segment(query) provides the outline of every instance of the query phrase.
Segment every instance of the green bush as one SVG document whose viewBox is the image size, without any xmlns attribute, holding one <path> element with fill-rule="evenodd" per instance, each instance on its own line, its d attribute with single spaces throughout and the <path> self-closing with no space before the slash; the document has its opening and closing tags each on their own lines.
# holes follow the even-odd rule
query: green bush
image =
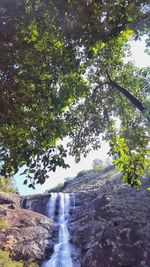
<svg viewBox="0 0 150 267">
<path fill-rule="evenodd" d="M 103 161 L 99 159 L 94 159 L 96 160 L 93 160 L 92 166 L 94 171 L 102 171 L 104 168 L 105 167 Z"/>
<path fill-rule="evenodd" d="M 5 251 L 0 251 L 0 267 L 22 267 L 24 266 L 22 261 L 18 261 L 20 262 L 12 260 L 9 255 L 9 252 Z"/>
<path fill-rule="evenodd" d="M 0 230 L 5 229 L 7 229 L 7 223 L 5 219 L 0 218 Z"/>
<path fill-rule="evenodd" d="M 14 193 L 15 191 L 14 186 L 13 188 L 13 183 L 11 178 L 1 177 L 0 178 L 0 191 L 2 191 L 8 193 Z"/>
<path fill-rule="evenodd" d="M 25 263 L 24 267 L 27 266 L 28 267 L 39 267 L 39 265 L 35 262 L 32 260 L 30 260 L 26 263 Z M 26 264 L 27 264 L 28 265 L 26 265 Z"/>
<path fill-rule="evenodd" d="M 31 259 L 32 260 L 25 261 L 25 262 L 21 260 L 21 261 L 12 260 L 10 257 L 10 252 L 4 251 L 0 251 L 0 267 L 39 267 L 39 265 Z"/>
</svg>

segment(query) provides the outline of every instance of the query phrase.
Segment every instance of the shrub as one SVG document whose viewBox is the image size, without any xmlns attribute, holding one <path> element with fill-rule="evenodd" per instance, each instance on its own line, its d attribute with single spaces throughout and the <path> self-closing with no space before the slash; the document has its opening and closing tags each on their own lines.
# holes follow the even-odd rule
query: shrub
<svg viewBox="0 0 150 267">
<path fill-rule="evenodd" d="M 15 191 L 14 186 L 13 188 L 13 183 L 11 179 L 12 178 L 0 177 L 0 191 L 11 193 L 14 193 Z"/>
<path fill-rule="evenodd" d="M 94 159 L 96 160 L 93 160 L 92 166 L 94 170 L 95 171 L 99 171 L 103 170 L 105 166 L 104 165 L 103 161 L 99 159 Z"/>
<path fill-rule="evenodd" d="M 30 267 L 39 267 L 39 266 L 36 262 L 31 259 L 31 261 L 30 259 L 27 263 L 27 266 L 25 262 L 25 266 Z"/>
<path fill-rule="evenodd" d="M 5 229 L 7 229 L 7 223 L 5 219 L 0 218 L 0 230 Z"/>
<path fill-rule="evenodd" d="M 27 261 L 23 262 L 25 261 L 19 260 L 21 261 L 12 260 L 10 257 L 10 252 L 4 251 L 0 251 L 0 267 L 39 267 L 39 266 L 36 262 L 31 259 Z"/>
<path fill-rule="evenodd" d="M 10 255 L 10 253 L 6 251 L 0 251 L 0 267 L 22 267 L 24 266 L 22 261 L 15 261 L 11 259 L 9 255 Z"/>
</svg>

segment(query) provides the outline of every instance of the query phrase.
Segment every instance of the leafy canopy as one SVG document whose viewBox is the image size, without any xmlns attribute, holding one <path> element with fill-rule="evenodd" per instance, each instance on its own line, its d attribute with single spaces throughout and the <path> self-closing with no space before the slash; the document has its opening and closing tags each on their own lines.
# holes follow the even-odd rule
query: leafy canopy
<svg viewBox="0 0 150 267">
<path fill-rule="evenodd" d="M 145 168 L 149 162 L 148 158 L 146 157 L 150 155 L 150 150 L 147 149 L 147 139 L 145 143 L 143 142 L 137 147 L 133 150 L 129 150 L 129 148 L 125 142 L 124 138 L 120 138 L 119 136 L 116 136 L 116 140 L 110 142 L 111 149 L 114 156 L 113 164 L 115 164 L 116 169 L 121 171 L 122 173 L 121 179 L 126 182 L 132 186 L 135 186 L 137 190 L 141 184 L 141 182 L 139 178 L 140 176 L 142 177 L 144 173 Z"/>
<path fill-rule="evenodd" d="M 71 136 L 68 151 L 80 161 L 81 152 L 86 156 L 91 148 L 97 149 L 100 145 L 99 140 L 99 134 L 103 134 L 103 138 L 111 140 L 117 132 L 115 128 L 114 118 L 119 118 L 121 122 L 121 134 L 127 141 L 129 149 L 137 145 L 142 136 L 143 144 L 146 144 L 145 138 L 147 119 L 149 115 L 147 99 L 148 69 L 138 70 L 132 63 L 124 64 L 123 58 L 129 49 L 127 43 L 129 37 L 138 38 L 148 31 L 148 1 L 127 1 L 123 0 L 115 1 L 83 1 L 75 0 L 71 1 L 29 0 L 2 0 L 0 11 L 0 40 L 1 44 L 0 57 L 0 79 L 1 101 L 0 105 L 1 125 L 0 141 L 1 145 L 0 152 L 2 164 L 1 175 L 8 177 L 18 172 L 19 168 L 26 164 L 27 167 L 23 174 L 27 174 L 27 179 L 23 182 L 33 188 L 36 183 L 44 183 L 49 171 L 55 171 L 57 166 L 68 167 L 64 160 L 68 152 L 57 142 L 67 135 Z M 140 106 L 142 115 L 138 110 Z M 136 141 L 133 146 L 133 139 Z"/>
</svg>

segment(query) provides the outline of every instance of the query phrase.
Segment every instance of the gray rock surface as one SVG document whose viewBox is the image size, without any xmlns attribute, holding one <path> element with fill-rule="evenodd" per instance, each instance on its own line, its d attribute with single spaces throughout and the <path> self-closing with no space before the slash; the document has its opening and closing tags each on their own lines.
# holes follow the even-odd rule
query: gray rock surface
<svg viewBox="0 0 150 267">
<path fill-rule="evenodd" d="M 74 185 L 77 190 L 75 193 L 75 207 L 71 217 L 69 226 L 72 238 L 71 242 L 75 247 L 80 249 L 81 253 L 81 267 L 150 267 L 150 194 L 146 189 L 150 183 L 149 179 L 143 179 L 143 186 L 138 190 L 136 190 L 127 185 L 121 184 L 118 173 L 117 175 L 113 170 L 100 176 L 97 174 L 91 173 L 75 179 L 66 186 L 65 191 L 72 192 Z"/>
<path fill-rule="evenodd" d="M 0 228 L 0 249 L 3 250 L 13 252 L 13 257 L 18 260 L 22 259 L 26 261 L 30 259 L 35 260 L 39 262 L 46 257 L 46 253 L 48 254 L 52 253 L 53 245 L 50 241 L 52 236 L 52 223 L 47 217 L 42 215 L 26 209 L 22 209 L 20 206 L 22 201 L 21 197 L 20 197 L 15 194 L 8 194 L 0 192 L 0 222 L 3 222 L 4 226 L 2 225 Z"/>
<path fill-rule="evenodd" d="M 60 190 L 64 192 L 70 192 L 72 204 L 70 211 L 70 218 L 68 226 L 71 236 L 70 242 L 72 257 L 74 263 L 74 267 L 150 267 L 150 194 L 146 189 L 150 183 L 150 179 L 143 179 L 143 186 L 138 190 L 120 182 L 120 175 L 115 172 L 112 166 L 101 172 L 92 172 L 90 171 L 82 175 L 78 175 L 75 179 L 67 182 Z M 40 211 L 42 206 L 47 201 L 48 193 L 44 196 L 32 196 L 32 208 Z M 38 199 L 41 200 L 37 209 Z"/>
<path fill-rule="evenodd" d="M 112 166 L 101 172 L 94 172 L 90 171 L 82 175 L 78 175 L 75 179 L 68 181 L 60 190 L 64 192 L 69 192 L 71 196 L 70 218 L 68 224 L 69 231 L 71 236 L 70 242 L 72 258 L 74 263 L 74 267 L 150 267 L 150 194 L 146 189 L 150 184 L 150 178 L 143 179 L 143 185 L 138 191 L 131 187 L 120 182 L 120 175 L 114 171 Z M 54 242 L 57 237 L 57 226 L 53 227 L 49 219 L 45 217 L 48 201 L 50 197 L 50 191 L 45 194 L 30 196 L 13 201 L 12 202 L 5 197 L 0 199 L 0 215 L 9 220 L 8 228 L 0 232 L 0 247 L 7 244 L 7 237 L 13 235 L 15 239 L 13 245 L 13 249 L 19 257 L 31 257 L 40 261 L 45 258 L 47 258 L 52 254 Z M 20 209 L 19 204 L 23 207 L 31 210 Z"/>
</svg>

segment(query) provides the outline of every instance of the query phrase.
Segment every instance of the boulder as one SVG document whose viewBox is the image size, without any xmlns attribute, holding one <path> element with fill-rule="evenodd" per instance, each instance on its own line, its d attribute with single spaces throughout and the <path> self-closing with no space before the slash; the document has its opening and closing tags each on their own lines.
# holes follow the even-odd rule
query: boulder
<svg viewBox="0 0 150 267">
<path fill-rule="evenodd" d="M 26 261 L 30 259 L 40 262 L 46 258 L 48 254 L 52 254 L 53 250 L 53 244 L 51 240 L 52 238 L 52 223 L 47 217 L 29 210 L 21 208 L 18 203 L 23 203 L 15 200 L 21 197 L 17 197 L 15 194 L 10 197 L 6 196 L 4 198 L 3 194 L 0 194 L 0 204 L 1 202 L 0 209 L 0 248 L 1 250 L 13 252 L 13 257 L 17 260 L 24 260 Z"/>
</svg>

